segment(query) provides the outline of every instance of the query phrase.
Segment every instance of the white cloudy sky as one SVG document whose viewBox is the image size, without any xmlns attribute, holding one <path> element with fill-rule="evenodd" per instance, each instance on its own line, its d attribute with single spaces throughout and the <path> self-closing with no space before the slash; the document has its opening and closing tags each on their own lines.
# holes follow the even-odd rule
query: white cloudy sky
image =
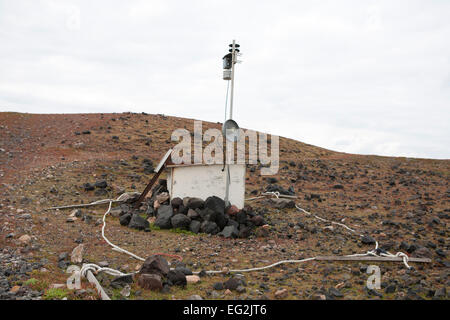
<svg viewBox="0 0 450 320">
<path fill-rule="evenodd" d="M 211 121 L 223 121 L 226 84 L 222 79 L 221 59 L 232 39 L 237 39 L 241 46 L 243 63 L 237 66 L 235 104 L 235 118 L 241 126 L 292 138 L 334 150 L 356 153 L 450 159 L 450 0 L 437 0 L 273 1 L 247 1 L 89 0 L 84 1 L 44 0 L 0 0 L 0 111 L 17 111 L 35 113 L 117 112 L 128 111 L 166 114 Z"/>
</svg>

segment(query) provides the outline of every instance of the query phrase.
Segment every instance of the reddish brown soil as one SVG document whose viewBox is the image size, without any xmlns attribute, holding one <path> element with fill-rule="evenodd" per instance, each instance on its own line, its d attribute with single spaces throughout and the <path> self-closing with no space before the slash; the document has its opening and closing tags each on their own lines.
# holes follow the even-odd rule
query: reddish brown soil
<svg viewBox="0 0 450 320">
<path fill-rule="evenodd" d="M 15 251 L 34 261 L 47 258 L 45 269 L 9 281 L 21 285 L 29 278 L 35 278 L 45 284 L 64 283 L 67 276 L 57 265 L 59 252 L 70 252 L 81 239 L 86 245 L 85 260 L 96 263 L 107 259 L 111 267 L 134 270 L 139 261 L 111 250 L 101 237 L 99 226 L 82 222 L 65 223 L 70 210 L 43 211 L 50 206 L 93 201 L 108 197 L 116 197 L 119 191 L 141 191 L 152 176 L 143 173 L 142 160 L 147 157 L 156 164 L 164 153 L 175 144 L 169 138 L 175 128 L 193 129 L 193 120 L 155 115 L 133 114 L 95 114 L 41 115 L 0 112 L 0 159 L 0 247 L 7 251 Z M 385 293 L 384 289 L 379 290 L 383 299 L 432 298 L 436 291 L 448 286 L 448 231 L 450 161 L 355 155 L 335 152 L 280 137 L 280 170 L 275 177 L 278 184 L 286 188 L 293 186 L 302 207 L 331 220 L 342 221 L 373 236 L 383 245 L 389 246 L 391 252 L 402 251 L 401 242 L 426 248 L 433 262 L 429 264 L 414 264 L 415 271 L 407 271 L 401 263 L 379 263 L 384 285 L 396 284 L 395 293 Z M 269 237 L 229 240 L 214 236 L 183 234 L 157 230 L 147 233 L 134 231 L 119 225 L 116 218 L 108 218 L 107 235 L 113 242 L 142 256 L 155 252 L 165 252 L 182 255 L 188 266 L 195 270 L 260 266 L 282 259 L 294 259 L 319 255 L 339 255 L 364 252 L 374 247 L 361 244 L 359 238 L 338 227 L 331 231 L 322 228 L 328 226 L 293 209 L 276 210 L 269 202 L 262 200 L 247 203 L 257 210 L 267 208 L 271 231 Z M 312 262 L 299 265 L 287 265 L 262 272 L 245 274 L 247 287 L 244 294 L 233 293 L 222 298 L 273 298 L 276 290 L 287 287 L 290 299 L 312 299 L 337 286 L 347 299 L 379 297 L 368 294 L 364 287 L 368 276 L 364 271 L 364 263 Z M 185 298 L 192 294 L 200 294 L 204 299 L 211 298 L 212 283 L 226 279 L 227 274 L 202 278 L 201 283 L 182 289 L 174 288 L 170 294 L 145 292 L 133 285 L 131 298 Z M 269 184 L 267 178 L 260 176 L 258 168 L 254 173 L 247 170 L 247 196 L 264 191 Z M 83 190 L 82 183 L 99 180 L 103 175 L 109 183 L 108 194 L 100 196 Z M 99 219 L 106 208 L 101 206 L 82 210 Z M 32 236 L 31 244 L 23 245 L 17 240 L 23 233 Z M 220 124 L 203 123 L 203 131 L 211 127 L 220 128 Z M 31 213 L 32 219 L 19 219 L 23 213 Z M 114 291 L 113 296 L 117 298 L 121 295 Z M 14 232 L 12 239 L 5 237 Z"/>
</svg>

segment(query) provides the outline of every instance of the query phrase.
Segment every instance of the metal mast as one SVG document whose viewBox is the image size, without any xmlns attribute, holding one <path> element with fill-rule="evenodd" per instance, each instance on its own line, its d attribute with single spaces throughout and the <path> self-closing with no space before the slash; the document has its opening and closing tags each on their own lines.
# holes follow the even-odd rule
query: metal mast
<svg viewBox="0 0 450 320">
<path fill-rule="evenodd" d="M 224 80 L 231 80 L 230 104 L 230 108 L 228 120 L 224 124 L 223 129 L 223 133 L 228 140 L 233 141 L 237 141 L 238 127 L 237 123 L 232 120 L 233 114 L 234 83 L 235 75 L 235 65 L 237 62 L 237 55 L 239 51 L 239 44 L 236 44 L 236 40 L 233 40 L 232 44 L 228 45 L 232 48 L 229 50 L 231 53 L 231 60 L 229 54 L 224 57 Z M 230 165 L 226 163 L 226 188 L 224 201 L 226 206 L 230 205 L 229 197 L 230 177 Z M 226 153 L 225 154 L 225 161 L 227 162 Z M 229 69 L 231 69 L 231 76 L 229 73 Z"/>
</svg>

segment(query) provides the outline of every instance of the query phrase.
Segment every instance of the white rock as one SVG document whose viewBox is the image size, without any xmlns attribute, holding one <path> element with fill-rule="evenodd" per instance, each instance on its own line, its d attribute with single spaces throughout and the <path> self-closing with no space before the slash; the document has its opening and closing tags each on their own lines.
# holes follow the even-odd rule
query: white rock
<svg viewBox="0 0 450 320">
<path fill-rule="evenodd" d="M 18 239 L 21 243 L 25 244 L 29 243 L 31 241 L 31 237 L 28 235 L 23 235 Z"/>
<path fill-rule="evenodd" d="M 83 256 L 84 248 L 84 244 L 81 244 L 74 248 L 71 254 L 71 262 L 74 263 L 81 263 L 83 259 L 82 254 Z"/>
<path fill-rule="evenodd" d="M 187 275 L 186 277 L 187 283 L 189 283 L 194 284 L 199 282 L 200 281 L 200 277 L 196 275 Z"/>
</svg>

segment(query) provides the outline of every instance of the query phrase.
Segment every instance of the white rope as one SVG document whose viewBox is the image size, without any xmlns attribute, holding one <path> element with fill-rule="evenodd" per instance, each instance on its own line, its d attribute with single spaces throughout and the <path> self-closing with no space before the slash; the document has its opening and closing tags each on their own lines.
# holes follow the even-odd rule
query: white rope
<svg viewBox="0 0 450 320">
<path fill-rule="evenodd" d="M 123 273 L 118 270 L 112 269 L 113 268 L 101 267 L 92 263 L 88 263 L 90 264 L 83 264 L 82 268 L 81 268 L 80 272 L 83 277 L 87 277 L 87 272 L 90 271 L 96 274 L 101 273 L 99 272 L 104 272 L 110 275 L 118 277 L 123 276 L 132 275 L 135 273 Z"/>
<path fill-rule="evenodd" d="M 106 217 L 110 212 L 113 202 L 122 202 L 122 197 L 126 194 L 121 194 L 116 200 L 110 199 L 99 200 L 88 205 L 101 204 L 109 202 L 109 206 L 103 217 L 102 236 L 105 241 L 116 251 L 127 254 L 141 261 L 145 261 L 145 259 L 134 254 L 114 244 L 108 240 L 104 234 L 106 223 Z M 368 256 L 389 257 L 401 257 L 405 266 L 409 269 L 411 268 L 408 263 L 408 256 L 402 252 L 397 252 L 395 255 L 389 252 L 382 252 L 378 247 L 378 242 L 375 240 L 375 249 L 365 252 L 367 253 L 346 255 L 345 257 L 359 256 L 360 257 Z M 266 266 L 243 269 L 233 269 L 226 271 L 229 272 L 239 273 L 248 272 L 259 271 L 275 267 L 282 264 L 295 263 L 301 263 L 316 260 L 318 256 L 297 260 L 282 260 Z M 95 264 L 84 264 L 81 270 L 81 274 L 85 277 L 88 270 L 94 271 L 94 273 L 104 272 L 114 276 L 122 276 L 134 274 L 135 273 L 130 273 L 126 274 L 114 269 L 108 268 L 103 268 Z M 296 204 L 295 207 L 300 211 L 319 220 L 319 221 L 331 223 L 342 227 L 353 233 L 357 234 L 361 237 L 365 236 L 357 233 L 354 229 L 350 228 L 344 224 L 328 220 L 320 217 L 307 211 Z M 262 197 L 271 196 L 278 198 L 282 196 L 279 192 L 267 192 L 262 194 Z M 214 274 L 225 273 L 221 270 L 209 270 L 204 272 L 208 274 Z M 202 272 L 198 271 L 197 272 L 193 272 L 193 274 L 199 274 Z"/>
<path fill-rule="evenodd" d="M 405 253 L 401 252 L 397 252 L 395 255 L 387 251 L 383 253 L 379 248 L 379 244 L 375 239 L 375 249 L 362 254 L 358 254 L 346 255 L 347 257 L 356 256 L 362 257 L 366 256 L 387 257 L 401 257 L 405 265 L 408 269 L 412 268 L 408 265 L 409 257 Z M 338 225 L 360 236 L 361 238 L 365 236 L 362 234 L 358 234 L 355 230 L 350 228 L 344 224 L 332 221 L 322 218 L 307 211 L 300 207 L 296 203 L 295 207 L 300 211 L 313 216 L 317 219 L 323 222 L 328 222 L 333 224 Z"/>
<path fill-rule="evenodd" d="M 145 261 L 145 259 L 134 254 L 114 244 L 107 239 L 104 233 L 106 225 L 106 217 L 109 213 L 111 209 L 113 201 L 114 200 L 110 200 L 109 203 L 109 207 L 108 209 L 103 216 L 102 236 L 105 241 L 112 247 L 113 247 L 113 250 L 127 254 L 133 257 L 138 260 L 143 261 Z M 117 200 L 118 201 L 120 201 L 122 196 L 126 194 L 122 194 Z"/>
<path fill-rule="evenodd" d="M 297 196 L 293 196 L 281 194 L 277 191 L 273 192 L 264 192 L 259 196 L 254 197 L 245 199 L 245 201 L 250 201 L 258 199 L 265 198 L 269 196 L 275 196 L 277 199 L 282 198 L 295 199 L 299 198 Z"/>
</svg>

